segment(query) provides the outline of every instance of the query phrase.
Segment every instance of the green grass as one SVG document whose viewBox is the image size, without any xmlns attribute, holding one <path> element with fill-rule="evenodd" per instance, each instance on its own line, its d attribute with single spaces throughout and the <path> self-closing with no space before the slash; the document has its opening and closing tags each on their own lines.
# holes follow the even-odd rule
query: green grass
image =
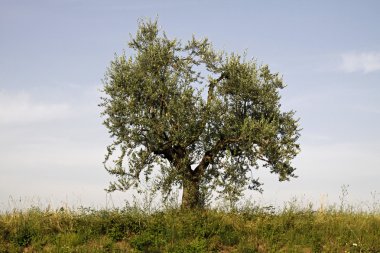
<svg viewBox="0 0 380 253">
<path fill-rule="evenodd" d="M 326 211 L 314 211 L 310 208 L 301 208 L 291 205 L 279 211 L 268 208 L 248 207 L 233 211 L 209 210 L 188 212 L 175 209 L 154 212 L 149 214 L 138 208 L 130 208 L 110 210 L 103 210 L 81 209 L 73 211 L 67 210 L 42 210 L 36 207 L 25 211 L 14 211 L 0 214 L 0 252 L 179 252 L 332 252 L 380 252 L 380 215 L 375 212 L 370 213 L 332 208 Z"/>
</svg>

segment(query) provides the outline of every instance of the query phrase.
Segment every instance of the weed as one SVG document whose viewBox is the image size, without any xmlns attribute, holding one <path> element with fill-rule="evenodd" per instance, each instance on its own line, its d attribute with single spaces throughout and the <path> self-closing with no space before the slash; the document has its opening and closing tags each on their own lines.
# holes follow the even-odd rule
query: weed
<svg viewBox="0 0 380 253">
<path fill-rule="evenodd" d="M 0 214 L 0 252 L 20 252 L 24 251 L 41 252 L 248 252 L 380 252 L 380 215 L 375 212 L 355 212 L 351 209 L 347 209 L 342 200 L 343 205 L 339 206 L 335 209 L 325 209 L 321 211 L 314 211 L 311 206 L 303 209 L 294 202 L 288 203 L 283 210 L 276 210 L 272 207 L 266 208 L 255 206 L 248 206 L 232 211 L 225 211 L 212 209 L 192 211 L 188 211 L 172 208 L 148 212 L 132 207 L 109 210 L 97 210 L 89 208 L 82 208 L 76 211 L 66 209 L 62 210 L 41 210 L 34 208 L 24 211 L 16 211 Z"/>
</svg>

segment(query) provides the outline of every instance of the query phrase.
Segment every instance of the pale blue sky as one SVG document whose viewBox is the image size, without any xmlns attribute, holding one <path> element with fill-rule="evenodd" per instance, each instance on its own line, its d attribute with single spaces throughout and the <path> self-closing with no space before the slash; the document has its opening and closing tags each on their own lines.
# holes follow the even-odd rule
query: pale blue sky
<svg viewBox="0 0 380 253">
<path fill-rule="evenodd" d="M 129 34 L 136 31 L 138 18 L 159 16 L 159 23 L 169 36 L 186 41 L 193 34 L 199 37 L 208 37 L 217 49 L 241 52 L 247 50 L 249 57 L 254 57 L 282 74 L 288 87 L 282 92 L 284 109 L 296 109 L 303 130 L 301 139 L 302 151 L 295 161 L 299 178 L 279 184 L 275 176 L 261 171 L 259 175 L 265 183 L 263 195 L 255 193 L 253 197 L 262 201 L 280 203 L 294 196 L 317 202 L 325 194 L 331 202 L 337 201 L 342 185 L 349 185 L 349 195 L 352 201 L 371 200 L 371 192 L 380 192 L 380 61 L 380 1 L 374 1 L 150 1 L 128 1 L 42 0 L 28 1 L 0 0 L 0 208 L 7 206 L 10 198 L 38 199 L 43 202 L 78 204 L 97 206 L 105 206 L 105 192 L 110 178 L 102 166 L 106 145 L 110 143 L 106 129 L 102 126 L 98 108 L 101 80 L 115 52 L 120 53 L 127 45 Z M 115 194 L 114 198 L 121 202 L 129 194 Z"/>
</svg>

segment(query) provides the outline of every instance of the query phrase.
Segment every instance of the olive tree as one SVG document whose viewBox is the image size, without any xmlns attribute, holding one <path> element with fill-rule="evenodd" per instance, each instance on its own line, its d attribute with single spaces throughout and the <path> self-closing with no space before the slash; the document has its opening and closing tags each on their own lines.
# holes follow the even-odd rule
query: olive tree
<svg viewBox="0 0 380 253">
<path fill-rule="evenodd" d="M 260 188 L 260 182 L 253 176 L 255 169 L 267 167 L 271 173 L 277 173 L 281 182 L 295 176 L 291 161 L 298 153 L 300 149 L 297 141 L 300 135 L 300 130 L 293 111 L 282 111 L 279 92 L 285 86 L 279 73 L 272 73 L 267 65 L 260 65 L 254 60 L 247 60 L 245 56 L 216 51 L 207 39 L 197 39 L 193 36 L 188 42 L 184 43 L 176 39 L 171 39 L 159 29 L 157 21 L 139 21 L 137 33 L 130 38 L 128 56 L 125 51 L 113 59 L 105 75 L 101 106 L 103 110 L 104 124 L 108 129 L 113 141 L 108 150 L 104 163 L 108 172 L 117 178 L 107 190 L 111 191 L 120 190 L 124 191 L 139 185 L 142 180 L 151 181 L 155 187 L 167 195 L 175 185 L 183 189 L 182 208 L 203 208 L 206 192 L 216 190 L 222 193 L 227 193 L 234 198 L 239 197 L 245 188 L 256 190 Z"/>
</svg>

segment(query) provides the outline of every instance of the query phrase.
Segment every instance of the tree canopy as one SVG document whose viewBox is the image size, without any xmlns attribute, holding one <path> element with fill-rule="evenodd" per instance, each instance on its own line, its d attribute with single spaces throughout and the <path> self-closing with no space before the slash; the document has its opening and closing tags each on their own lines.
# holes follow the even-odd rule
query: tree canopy
<svg viewBox="0 0 380 253">
<path fill-rule="evenodd" d="M 159 29 L 157 21 L 140 21 L 137 32 L 128 43 L 131 52 L 128 57 L 126 52 L 115 56 L 105 75 L 102 100 L 100 105 L 103 109 L 104 124 L 108 129 L 113 141 L 108 150 L 104 164 L 108 172 L 118 179 L 111 183 L 108 191 L 127 190 L 138 185 L 144 179 L 151 182 L 166 195 L 170 192 L 173 186 L 183 187 L 182 207 L 189 208 L 202 207 L 205 202 L 206 192 L 216 191 L 229 196 L 233 199 L 238 198 L 246 187 L 255 190 L 260 189 L 260 183 L 254 176 L 254 170 L 265 166 L 272 173 L 278 174 L 280 182 L 295 177 L 291 161 L 300 151 L 298 140 L 300 133 L 299 125 L 293 111 L 283 112 L 281 108 L 279 91 L 285 87 L 281 76 L 277 73 L 272 73 L 267 65 L 260 65 L 254 60 L 247 60 L 245 55 L 233 54 L 216 51 L 207 38 L 198 40 L 194 37 L 185 43 L 175 39 L 171 39 Z M 117 149 L 118 158 L 109 162 Z"/>
</svg>

